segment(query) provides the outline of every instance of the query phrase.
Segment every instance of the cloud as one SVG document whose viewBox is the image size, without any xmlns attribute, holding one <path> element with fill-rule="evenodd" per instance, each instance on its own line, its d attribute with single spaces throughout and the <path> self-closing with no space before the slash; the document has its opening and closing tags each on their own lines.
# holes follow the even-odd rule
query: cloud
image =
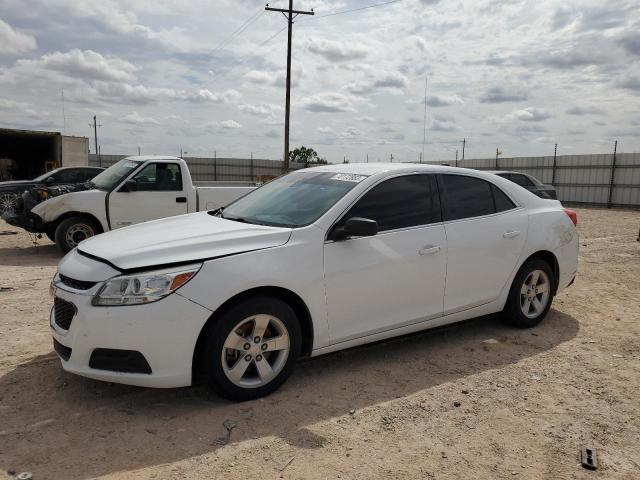
<svg viewBox="0 0 640 480">
<path fill-rule="evenodd" d="M 622 78 L 615 82 L 615 85 L 622 88 L 634 91 L 640 92 L 640 77 L 633 75 L 629 75 Z"/>
<path fill-rule="evenodd" d="M 242 125 L 237 122 L 233 120 L 227 120 L 219 122 L 220 127 L 224 129 L 238 129 L 242 128 Z"/>
<path fill-rule="evenodd" d="M 580 116 L 583 115 L 598 114 L 602 114 L 603 112 L 602 110 L 596 107 L 588 106 L 576 106 L 566 110 L 566 113 L 570 115 L 576 115 Z"/>
<path fill-rule="evenodd" d="M 159 121 L 151 117 L 144 117 L 140 115 L 137 111 L 133 111 L 133 112 L 121 118 L 121 121 L 128 124 L 139 125 L 150 124 L 159 125 L 160 123 Z"/>
<path fill-rule="evenodd" d="M 488 89 L 479 99 L 481 103 L 499 103 L 523 101 L 528 99 L 528 95 L 524 92 L 505 87 L 497 86 Z"/>
<path fill-rule="evenodd" d="M 347 83 L 346 90 L 353 94 L 360 95 L 366 95 L 383 91 L 395 90 L 398 91 L 408 86 L 408 79 L 402 74 L 395 72 L 376 72 L 369 78 L 348 84 Z"/>
<path fill-rule="evenodd" d="M 445 107 L 454 105 L 459 104 L 464 104 L 464 101 L 457 95 L 448 95 L 450 96 L 442 95 L 432 95 L 427 97 L 427 105 L 433 107 Z M 421 103 L 424 104 L 424 101 Z"/>
<path fill-rule="evenodd" d="M 464 130 L 452 121 L 444 119 L 434 118 L 431 122 L 429 126 L 428 130 L 444 132 L 458 132 Z"/>
<path fill-rule="evenodd" d="M 106 57 L 92 50 L 85 50 L 73 49 L 67 52 L 57 52 L 43 55 L 40 59 L 34 60 L 23 59 L 16 62 L 15 69 L 23 72 L 48 70 L 56 72 L 70 78 L 104 81 L 129 81 L 135 79 L 134 73 L 139 69 L 131 63 L 115 57 Z"/>
<path fill-rule="evenodd" d="M 271 104 L 260 104 L 256 105 L 250 104 L 243 104 L 238 107 L 240 111 L 247 114 L 259 117 L 269 117 L 273 116 L 276 112 L 280 112 L 284 109 L 280 106 Z"/>
<path fill-rule="evenodd" d="M 8 110 L 11 109 L 22 109 L 27 108 L 32 104 L 25 102 L 21 102 L 10 100 L 4 99 L 0 99 L 0 109 L 4 109 Z"/>
<path fill-rule="evenodd" d="M 532 107 L 528 107 L 523 109 L 517 110 L 513 112 L 506 117 L 507 120 L 518 120 L 522 121 L 535 122 L 542 121 L 547 119 L 551 116 L 546 110 L 539 108 Z"/>
<path fill-rule="evenodd" d="M 349 42 L 342 42 L 327 40 L 322 40 L 318 41 L 314 40 L 310 40 L 307 46 L 308 51 L 317 55 L 318 55 L 331 62 L 342 62 L 363 59 L 369 54 L 368 50 L 362 46 L 350 44 Z"/>
<path fill-rule="evenodd" d="M 353 112 L 357 110 L 354 107 L 355 100 L 353 97 L 334 92 L 327 92 L 314 95 L 302 101 L 301 106 L 308 111 L 324 113 L 336 113 Z"/>
<path fill-rule="evenodd" d="M 253 83 L 263 84 L 266 83 L 271 83 L 275 79 L 275 75 L 273 73 L 264 71 L 255 70 L 251 70 L 242 77 Z"/>
<path fill-rule="evenodd" d="M 620 44 L 624 47 L 627 52 L 640 57 L 640 34 L 635 32 L 628 34 L 624 36 L 619 40 Z"/>
<path fill-rule="evenodd" d="M 37 48 L 37 43 L 34 37 L 25 33 L 15 30 L 12 26 L 0 19 L 0 53 L 11 54 L 21 53 L 31 51 Z"/>
<path fill-rule="evenodd" d="M 340 135 L 341 138 L 349 139 L 354 138 L 360 137 L 362 133 L 361 131 L 354 127 L 347 127 Z"/>
</svg>

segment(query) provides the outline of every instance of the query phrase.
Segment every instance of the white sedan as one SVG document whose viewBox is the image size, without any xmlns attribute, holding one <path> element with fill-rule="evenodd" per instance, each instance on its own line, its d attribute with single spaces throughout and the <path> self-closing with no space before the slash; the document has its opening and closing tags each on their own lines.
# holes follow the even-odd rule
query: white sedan
<svg viewBox="0 0 640 480">
<path fill-rule="evenodd" d="M 50 318 L 54 346 L 65 370 L 94 379 L 153 387 L 179 387 L 202 379 L 221 395 L 236 400 L 254 399 L 272 392 L 288 378 L 299 356 L 314 356 L 497 312 L 516 327 L 533 327 L 545 318 L 555 295 L 574 281 L 579 254 L 575 212 L 563 208 L 558 201 L 541 199 L 516 184 L 492 174 L 458 168 L 408 164 L 355 164 L 324 166 L 289 173 L 257 189 L 222 209 L 158 220 L 102 234 L 81 243 L 62 259 L 52 283 L 54 303 Z"/>
</svg>

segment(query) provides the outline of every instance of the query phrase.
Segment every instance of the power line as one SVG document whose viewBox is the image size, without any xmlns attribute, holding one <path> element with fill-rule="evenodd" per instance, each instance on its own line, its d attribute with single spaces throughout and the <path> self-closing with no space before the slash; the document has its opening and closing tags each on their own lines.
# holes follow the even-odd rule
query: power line
<svg viewBox="0 0 640 480">
<path fill-rule="evenodd" d="M 389 1 L 380 3 L 352 9 L 320 15 L 315 17 L 315 19 L 319 19 L 333 16 L 351 13 L 368 9 L 375 8 L 397 3 L 404 1 L 402 0 L 393 0 Z"/>
<path fill-rule="evenodd" d="M 243 32 L 259 18 L 264 12 L 262 9 L 260 9 L 246 20 L 227 37 L 220 42 L 210 53 L 212 55 L 219 51 L 224 50 L 224 47 L 233 39 Z"/>
<path fill-rule="evenodd" d="M 274 34 L 267 38 L 261 42 L 249 53 L 240 57 L 234 61 L 229 64 L 226 69 L 216 74 L 212 77 L 211 81 L 216 80 L 223 77 L 232 71 L 233 68 L 242 64 L 252 56 L 257 50 L 265 45 L 275 38 L 285 30 L 287 29 L 287 25 Z"/>
</svg>

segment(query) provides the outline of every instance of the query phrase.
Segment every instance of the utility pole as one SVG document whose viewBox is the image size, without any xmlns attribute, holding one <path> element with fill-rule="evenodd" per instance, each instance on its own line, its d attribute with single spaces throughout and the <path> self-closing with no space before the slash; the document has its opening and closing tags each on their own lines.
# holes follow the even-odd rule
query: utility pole
<svg viewBox="0 0 640 480">
<path fill-rule="evenodd" d="M 495 169 L 497 170 L 499 169 L 498 164 L 498 157 L 503 153 L 498 149 L 500 148 L 496 148 L 496 154 L 495 165 Z"/>
<path fill-rule="evenodd" d="M 95 148 L 95 152 L 98 160 L 99 165 L 101 168 L 101 157 L 98 144 L 97 127 L 100 127 L 104 125 L 98 124 L 97 123 L 97 119 L 95 115 L 93 117 L 93 123 L 88 126 L 93 127 L 94 131 Z"/>
<path fill-rule="evenodd" d="M 424 154 L 426 139 L 426 131 L 427 109 L 427 93 L 428 77 L 426 77 L 425 80 L 425 85 L 424 104 L 424 108 L 423 131 L 423 135 L 422 150 L 420 160 L 420 164 L 424 159 Z"/>
<path fill-rule="evenodd" d="M 139 146 L 138 147 L 138 156 L 142 155 L 141 154 L 141 150 Z"/>
<path fill-rule="evenodd" d="M 393 163 L 393 157 L 394 159 L 392 152 L 390 155 L 390 162 Z"/>
<path fill-rule="evenodd" d="M 464 163 L 465 158 L 465 154 L 466 138 L 463 138 L 462 149 L 462 162 Z"/>
<path fill-rule="evenodd" d="M 285 118 L 284 147 L 283 172 L 287 173 L 289 169 L 289 136 L 290 114 L 290 96 L 291 72 L 292 31 L 293 21 L 298 15 L 314 15 L 313 9 L 310 11 L 301 11 L 293 9 L 293 0 L 289 0 L 289 5 L 288 9 L 282 9 L 270 7 L 266 4 L 265 10 L 279 12 L 283 14 L 287 20 L 288 24 L 287 68 L 286 81 Z"/>
<path fill-rule="evenodd" d="M 458 149 L 456 149 L 455 164 L 456 168 L 458 165 Z"/>
</svg>

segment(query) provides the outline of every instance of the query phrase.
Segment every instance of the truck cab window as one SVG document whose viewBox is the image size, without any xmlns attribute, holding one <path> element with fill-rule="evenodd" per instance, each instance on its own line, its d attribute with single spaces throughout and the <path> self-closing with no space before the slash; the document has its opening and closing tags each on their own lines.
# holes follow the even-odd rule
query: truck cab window
<svg viewBox="0 0 640 480">
<path fill-rule="evenodd" d="M 137 184 L 137 191 L 182 191 L 182 180 L 179 165 L 170 163 L 151 163 L 142 169 L 134 178 Z"/>
</svg>

